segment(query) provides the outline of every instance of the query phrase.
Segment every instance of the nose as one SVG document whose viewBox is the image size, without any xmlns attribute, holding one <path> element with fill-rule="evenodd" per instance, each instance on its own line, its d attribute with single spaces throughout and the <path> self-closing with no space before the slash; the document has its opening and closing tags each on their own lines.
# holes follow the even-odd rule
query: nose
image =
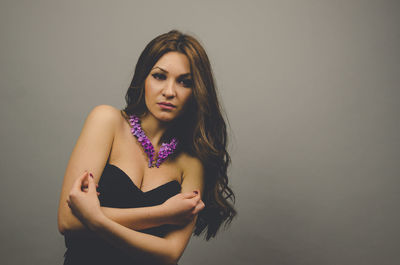
<svg viewBox="0 0 400 265">
<path fill-rule="evenodd" d="M 163 96 L 165 96 L 167 98 L 172 98 L 176 96 L 176 94 L 175 85 L 173 81 L 172 80 L 169 82 L 167 82 L 162 92 Z"/>
</svg>

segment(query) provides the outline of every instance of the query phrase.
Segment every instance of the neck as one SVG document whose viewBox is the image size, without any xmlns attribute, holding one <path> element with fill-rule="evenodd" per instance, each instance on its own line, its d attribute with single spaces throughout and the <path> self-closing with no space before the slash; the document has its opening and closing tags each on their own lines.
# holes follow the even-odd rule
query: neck
<svg viewBox="0 0 400 265">
<path fill-rule="evenodd" d="M 161 122 L 155 118 L 152 114 L 148 113 L 141 117 L 140 120 L 141 122 L 141 126 L 143 130 L 153 145 L 155 147 L 160 145 L 161 143 L 160 142 L 161 138 L 167 129 L 168 127 L 166 124 Z"/>
</svg>

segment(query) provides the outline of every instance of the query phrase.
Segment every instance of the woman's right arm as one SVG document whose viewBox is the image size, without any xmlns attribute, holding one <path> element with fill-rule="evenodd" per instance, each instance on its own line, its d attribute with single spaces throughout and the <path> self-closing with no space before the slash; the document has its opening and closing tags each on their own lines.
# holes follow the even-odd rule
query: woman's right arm
<svg viewBox="0 0 400 265">
<path fill-rule="evenodd" d="M 107 217 L 116 222 L 128 228 L 135 230 L 141 230 L 149 228 L 158 226 L 169 223 L 167 220 L 166 212 L 160 204 L 156 206 L 137 208 L 119 208 L 101 207 L 102 211 Z M 84 225 L 73 215 L 73 216 L 67 223 L 63 223 L 61 227 L 59 221 L 59 230 L 61 234 L 68 232 L 78 232 L 86 230 L 88 228 Z"/>
<path fill-rule="evenodd" d="M 80 135 L 72 152 L 64 175 L 60 198 L 58 212 L 58 229 L 62 234 L 67 231 L 79 227 L 83 227 L 80 221 L 73 215 L 66 202 L 69 193 L 75 180 L 86 171 L 91 172 L 96 176 L 100 176 L 108 158 L 109 153 L 111 149 L 115 133 L 116 117 L 116 111 L 114 107 L 106 105 L 100 105 L 93 108 L 87 117 Z M 97 183 L 99 177 L 97 177 Z"/>
<path fill-rule="evenodd" d="M 66 232 L 79 232 L 88 230 L 72 212 L 67 203 L 67 199 L 70 191 L 75 180 L 87 171 L 93 173 L 97 183 L 106 163 L 113 143 L 115 131 L 120 115 L 120 111 L 111 106 L 105 105 L 98 105 L 89 114 L 85 121 L 84 126 L 70 157 L 64 177 L 60 198 L 58 213 L 58 230 L 63 234 Z M 128 228 L 135 230 L 141 230 L 166 224 L 183 224 L 189 221 L 192 216 L 190 213 L 191 209 L 182 209 L 179 214 L 171 215 L 171 207 L 177 207 L 185 205 L 184 200 L 195 200 L 195 195 L 191 196 L 186 193 L 186 196 L 176 195 L 169 200 L 171 203 L 148 207 L 124 209 L 104 207 L 101 208 L 104 214 L 112 220 Z"/>
<path fill-rule="evenodd" d="M 164 203 L 160 205 L 136 208 L 119 208 L 101 207 L 102 211 L 105 215 L 105 216 L 118 223 L 133 230 L 143 230 L 148 228 L 160 226 L 164 224 L 180 225 L 184 225 L 190 222 L 195 216 L 198 213 L 199 209 L 194 211 L 187 202 L 189 200 L 195 201 L 197 194 L 195 193 L 186 193 L 184 194 L 180 193 L 170 198 Z M 71 220 L 68 227 L 62 231 L 60 231 L 63 235 L 65 231 L 74 232 L 79 232 L 88 229 L 76 218 Z"/>
</svg>

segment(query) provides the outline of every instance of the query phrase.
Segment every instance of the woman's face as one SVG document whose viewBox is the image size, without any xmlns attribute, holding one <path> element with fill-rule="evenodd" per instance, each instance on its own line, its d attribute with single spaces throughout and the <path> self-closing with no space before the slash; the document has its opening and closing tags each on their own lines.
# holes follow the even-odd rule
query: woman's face
<svg viewBox="0 0 400 265">
<path fill-rule="evenodd" d="M 145 81 L 145 99 L 146 105 L 150 113 L 159 120 L 166 122 L 171 121 L 183 113 L 187 104 L 191 97 L 192 93 L 192 86 L 193 82 L 191 78 L 190 65 L 187 56 L 181 53 L 175 52 L 168 52 L 161 57 L 155 64 L 151 70 Z"/>
</svg>

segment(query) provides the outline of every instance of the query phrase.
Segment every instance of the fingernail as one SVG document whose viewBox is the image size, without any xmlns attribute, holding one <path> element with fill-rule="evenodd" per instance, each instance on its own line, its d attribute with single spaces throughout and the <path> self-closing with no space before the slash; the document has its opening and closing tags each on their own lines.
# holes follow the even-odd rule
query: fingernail
<svg viewBox="0 0 400 265">
<path fill-rule="evenodd" d="M 90 175 L 90 177 L 94 178 L 92 174 L 93 173 L 88 174 Z"/>
</svg>

